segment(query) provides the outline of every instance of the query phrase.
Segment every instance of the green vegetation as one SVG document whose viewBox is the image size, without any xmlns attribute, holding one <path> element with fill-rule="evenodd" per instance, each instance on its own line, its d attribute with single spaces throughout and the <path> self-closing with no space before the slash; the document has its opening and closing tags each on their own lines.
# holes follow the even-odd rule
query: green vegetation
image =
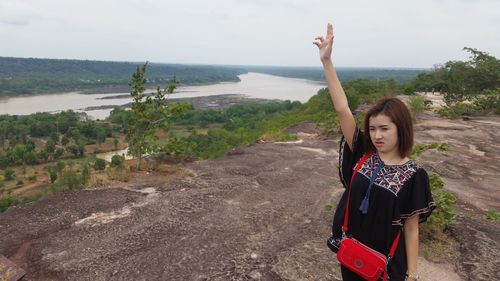
<svg viewBox="0 0 500 281">
<path fill-rule="evenodd" d="M 447 232 L 448 228 L 453 222 L 453 218 L 456 211 L 456 197 L 443 189 L 444 184 L 440 176 L 436 173 L 430 171 L 429 178 L 433 197 L 437 207 L 426 223 L 421 226 L 421 239 L 426 242 L 423 245 L 423 252 L 427 259 L 438 261 L 443 258 L 453 256 L 455 251 L 456 242 Z"/>
<path fill-rule="evenodd" d="M 492 114 L 500 114 L 500 60 L 484 52 L 479 51 L 475 49 L 465 47 L 464 50 L 470 53 L 470 61 L 450 61 L 441 66 L 436 67 L 432 72 L 420 74 L 408 87 L 408 92 L 419 91 L 438 91 L 444 93 L 447 106 L 439 112 L 445 116 L 455 117 L 465 113 Z"/>
<path fill-rule="evenodd" d="M 124 157 L 117 155 L 113 155 L 111 161 L 111 167 L 123 167 L 124 161 L 125 161 Z"/>
<path fill-rule="evenodd" d="M 439 151 L 447 151 L 451 150 L 451 146 L 447 143 L 432 143 L 430 144 L 419 144 L 415 145 L 410 156 L 410 158 L 414 160 L 418 157 L 425 151 L 429 149 L 435 149 Z"/>
<path fill-rule="evenodd" d="M 10 168 L 7 168 L 4 172 L 4 176 L 6 181 L 13 180 L 15 177 L 14 171 Z"/>
<path fill-rule="evenodd" d="M 172 115 L 173 128 L 168 127 L 162 129 L 167 133 L 166 137 L 158 138 L 151 132 L 158 131 L 159 127 L 151 128 L 148 141 L 151 151 L 170 155 L 178 159 L 188 156 L 193 156 L 204 159 L 222 156 L 227 152 L 261 139 L 268 141 L 288 141 L 295 140 L 296 136 L 282 132 L 289 126 L 305 121 L 316 122 L 318 127 L 326 134 L 333 134 L 338 127 L 338 123 L 329 94 L 328 89 L 322 89 L 306 103 L 286 101 L 261 104 L 237 104 L 223 110 L 196 110 L 192 108 L 181 116 Z M 383 96 L 394 94 L 402 91 L 401 86 L 391 80 L 383 81 L 357 80 L 345 82 L 345 87 L 353 111 L 362 102 L 369 103 Z M 118 130 L 129 133 L 131 120 L 137 120 L 137 117 L 133 117 L 133 112 L 115 108 L 111 113 L 108 120 L 120 128 Z"/>
<path fill-rule="evenodd" d="M 17 165 L 32 165 L 51 162 L 56 160 L 64 156 L 82 157 L 84 153 L 84 146 L 92 144 L 104 142 L 107 137 L 111 137 L 113 129 L 109 123 L 101 122 L 87 121 L 85 114 L 76 113 L 72 111 L 68 111 L 55 114 L 45 113 L 40 113 L 24 116 L 18 116 L 0 115 L 0 168 Z"/>
<path fill-rule="evenodd" d="M 237 104 L 221 110 L 196 110 L 188 105 L 168 103 L 166 97 L 175 90 L 179 82 L 177 77 L 184 83 L 200 83 L 229 80 L 248 70 L 290 77 L 309 78 L 323 72 L 317 68 L 272 68 L 267 67 L 225 68 L 199 66 L 178 71 L 180 66 L 149 64 L 141 66 L 131 63 L 86 62 L 62 60 L 31 60 L 0 58 L 0 62 L 17 63 L 21 66 L 5 71 L 0 63 L 0 96 L 5 85 L 21 85 L 11 77 L 25 77 L 38 83 L 18 87 L 19 92 L 30 93 L 42 92 L 54 85 L 45 76 L 46 85 L 37 79 L 47 73 L 62 80 L 54 88 L 77 87 L 85 89 L 120 86 L 128 83 L 130 74 L 136 69 L 130 84 L 134 100 L 132 110 L 114 109 L 106 121 L 88 121 L 85 115 L 69 111 L 55 114 L 39 113 L 26 116 L 0 116 L 0 168 L 4 169 L 0 182 L 2 189 L 0 196 L 1 206 L 8 206 L 61 190 L 81 188 L 90 185 L 103 185 L 108 179 L 126 181 L 130 178 L 130 166 L 132 161 L 127 162 L 122 156 L 114 156 L 110 165 L 92 155 L 100 151 L 118 150 L 126 139 L 130 153 L 138 158 L 137 167 L 141 167 L 141 159 L 144 154 L 153 154 L 145 165 L 154 170 L 169 173 L 178 173 L 169 168 L 163 167 L 161 161 L 167 157 L 179 160 L 192 157 L 207 159 L 221 156 L 228 152 L 259 140 L 272 141 L 294 141 L 298 136 L 285 132 L 286 128 L 304 121 L 313 121 L 325 136 L 338 134 L 338 121 L 327 89 L 322 89 L 306 103 L 286 101 L 261 104 Z M 498 113 L 499 96 L 498 77 L 490 73 L 497 73 L 497 59 L 484 53 L 471 49 L 466 49 L 473 54 L 470 62 L 451 62 L 428 73 L 423 73 L 409 83 L 404 84 L 422 70 L 387 70 L 365 69 L 361 72 L 353 69 L 339 69 L 352 112 L 357 112 L 358 106 L 371 103 L 382 97 L 432 88 L 446 92 L 448 107 L 441 109 L 448 115 L 467 113 L 472 109 L 480 113 Z M 443 230 L 450 224 L 453 201 L 442 189 L 432 187 L 438 202 L 440 215 L 430 217 L 430 226 Z M 11 191 L 22 186 L 25 182 L 37 182 L 46 187 L 44 192 L 15 198 Z M 409 106 L 415 118 L 428 107 L 427 101 L 420 96 L 411 96 Z M 412 154 L 413 160 L 427 149 L 450 150 L 447 143 L 417 144 Z M 170 81 L 164 89 L 157 88 L 153 95 L 144 95 L 146 86 Z M 461 88 L 450 86 L 459 77 L 469 77 L 461 82 Z M 31 66 L 32 75 L 17 75 Z M 432 185 L 439 186 L 439 180 L 431 177 Z M 76 72 L 84 81 L 72 80 Z M 356 122 L 361 122 L 363 114 L 356 114 Z M 38 175 L 31 167 L 39 164 Z M 173 71 L 167 75 L 163 71 L 168 68 Z M 365 79 L 355 76 L 356 71 Z M 80 82 L 88 85 L 83 87 L 78 86 Z M 199 73 L 205 73 L 191 81 Z M 26 86 L 33 88 L 26 92 Z"/>
<path fill-rule="evenodd" d="M 132 78 L 131 86 L 132 90 L 131 94 L 134 99 L 131 109 L 131 115 L 128 119 L 128 124 L 126 134 L 126 139 L 129 145 L 129 154 L 138 158 L 137 168 L 139 170 L 142 156 L 147 153 L 156 152 L 160 150 L 156 142 L 159 138 L 154 134 L 160 130 L 168 130 L 171 124 L 172 118 L 183 115 L 187 111 L 188 106 L 184 104 L 167 104 L 166 95 L 172 93 L 177 86 L 178 81 L 174 78 L 167 87 L 163 91 L 157 86 L 156 94 L 152 97 L 144 94 L 146 80 L 145 76 L 148 63 L 145 63 L 142 67 L 138 67 Z"/>
<path fill-rule="evenodd" d="M 443 231 L 453 222 L 453 216 L 455 215 L 455 211 L 456 197 L 443 189 L 444 183 L 441 178 L 437 173 L 431 172 L 429 174 L 429 178 L 434 200 L 437 206 L 438 206 L 434 212 L 432 216 L 429 217 L 429 224 L 433 228 Z"/>
<path fill-rule="evenodd" d="M 413 119 L 416 120 L 418 119 L 419 115 L 423 113 L 424 111 L 429 109 L 429 101 L 427 101 L 424 97 L 420 96 L 411 96 L 408 103 L 409 108 L 412 114 Z"/>
<path fill-rule="evenodd" d="M 96 158 L 94 162 L 93 168 L 97 171 L 100 171 L 105 170 L 106 166 L 106 161 L 104 159 Z"/>
<path fill-rule="evenodd" d="M 108 91 L 114 89 L 126 89 L 131 75 L 141 63 L 76 60 L 23 58 L 0 57 L 0 96 L 12 96 L 84 90 Z M 214 83 L 226 81 L 239 81 L 238 75 L 250 72 L 257 72 L 287 77 L 309 79 L 319 81 L 324 81 L 323 70 L 318 67 L 286 67 L 234 66 L 184 65 L 151 63 L 149 67 L 149 76 L 146 82 L 147 87 L 167 83 L 175 76 L 185 85 L 194 85 Z M 393 79 L 399 83 L 410 81 L 427 69 L 390 69 L 368 68 L 339 68 L 338 71 L 342 81 L 360 79 L 379 80 Z"/>
<path fill-rule="evenodd" d="M 333 209 L 333 205 L 329 203 L 326 203 L 324 207 L 326 211 L 331 211 Z"/>
<path fill-rule="evenodd" d="M 45 59 L 0 57 L 0 96 L 11 95 L 11 96 L 73 91 L 80 90 L 109 90 L 117 87 L 125 89 L 130 81 L 130 76 L 140 64 L 129 62 L 116 62 L 52 59 Z M 225 81 L 239 81 L 238 75 L 246 73 L 244 69 L 238 67 L 162 64 L 155 63 L 150 65 L 149 76 L 147 80 L 147 85 L 163 84 L 171 80 L 175 75 L 183 84 L 188 85 L 215 83 Z"/>
<path fill-rule="evenodd" d="M 500 221 L 500 212 L 494 210 L 490 210 L 485 212 L 485 217 L 490 220 L 499 221 Z"/>
<path fill-rule="evenodd" d="M 380 68 L 365 68 L 343 67 L 338 67 L 337 71 L 340 78 L 343 82 L 351 80 L 357 80 L 362 79 L 378 81 L 392 79 L 398 83 L 403 83 L 411 81 L 416 78 L 418 74 L 428 71 L 427 69 L 402 69 Z M 310 80 L 321 81 L 321 82 L 325 81 L 323 70 L 321 67 L 288 67 L 266 66 L 240 66 L 250 72 L 255 72 L 268 74 L 285 77 L 306 79 Z"/>
</svg>

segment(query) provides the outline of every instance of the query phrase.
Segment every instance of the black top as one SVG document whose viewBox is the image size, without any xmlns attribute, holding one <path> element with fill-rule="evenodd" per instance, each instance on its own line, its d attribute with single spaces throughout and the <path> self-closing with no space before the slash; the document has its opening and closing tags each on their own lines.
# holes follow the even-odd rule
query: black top
<svg viewBox="0 0 500 281">
<path fill-rule="evenodd" d="M 348 234 L 370 247 L 384 254 L 388 255 L 394 239 L 408 217 L 418 214 L 420 218 L 420 222 L 424 222 L 436 206 L 433 200 L 426 171 L 411 160 L 401 165 L 384 165 L 377 152 L 373 152 L 354 177 L 350 196 Z M 353 152 L 342 138 L 339 155 L 339 166 L 340 178 L 345 188 L 349 187 L 354 168 L 365 152 L 363 141 L 363 133 L 357 127 L 353 141 Z M 403 280 L 407 270 L 404 233 L 401 233 L 401 238 L 394 256 L 388 266 L 388 273 L 391 280 Z M 341 237 L 348 192 L 347 189 L 342 196 L 335 212 L 332 230 L 334 237 Z M 361 203 L 366 194 L 373 172 L 380 167 L 379 172 L 374 177 L 374 182 L 370 193 L 367 213 L 363 215 L 360 209 Z"/>
</svg>

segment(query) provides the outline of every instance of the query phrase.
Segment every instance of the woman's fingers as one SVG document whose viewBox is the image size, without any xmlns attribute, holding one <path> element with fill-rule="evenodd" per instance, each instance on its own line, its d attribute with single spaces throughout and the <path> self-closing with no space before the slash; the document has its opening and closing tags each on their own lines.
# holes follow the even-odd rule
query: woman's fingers
<svg viewBox="0 0 500 281">
<path fill-rule="evenodd" d="M 317 36 L 314 41 L 313 44 L 319 47 L 323 44 L 324 40 L 325 40 L 323 36 Z"/>
<path fill-rule="evenodd" d="M 333 27 L 331 23 L 328 23 L 327 25 L 327 29 L 326 38 L 327 42 L 329 42 L 333 41 Z M 321 48 L 321 47 L 325 41 L 325 37 L 323 36 L 316 36 L 313 42 L 314 46 L 315 45 Z"/>
</svg>

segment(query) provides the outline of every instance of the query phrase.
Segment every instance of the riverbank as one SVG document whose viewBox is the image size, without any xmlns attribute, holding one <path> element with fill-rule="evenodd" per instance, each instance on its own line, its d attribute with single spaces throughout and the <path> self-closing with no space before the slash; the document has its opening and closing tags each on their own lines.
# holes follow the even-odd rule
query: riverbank
<svg viewBox="0 0 500 281">
<path fill-rule="evenodd" d="M 298 79 L 286 78 L 257 73 L 249 73 L 238 76 L 242 80 L 238 83 L 230 82 L 199 86 L 185 86 L 178 88 L 176 93 L 172 94 L 169 98 L 177 98 L 187 99 L 195 97 L 201 97 L 227 95 L 243 95 L 249 98 L 279 100 L 287 100 L 305 102 L 311 97 L 315 95 L 320 89 L 326 86 L 323 84 L 302 79 Z M 65 110 L 71 110 L 80 112 L 86 112 L 91 118 L 104 120 L 108 115 L 110 111 L 113 107 L 125 105 L 132 102 L 132 98 L 129 93 L 130 88 L 123 92 L 91 94 L 84 94 L 76 92 L 61 94 L 15 97 L 4 97 L 0 98 L 0 113 L 11 115 L 26 115 L 38 112 L 59 112 Z M 93 110 L 85 111 L 86 108 Z M 107 109 L 98 109 L 102 107 Z"/>
<path fill-rule="evenodd" d="M 252 98 L 244 95 L 238 94 L 225 94 L 223 95 L 218 95 L 198 97 L 184 98 L 167 98 L 172 103 L 187 103 L 191 105 L 196 109 L 206 110 L 207 109 L 223 109 L 231 106 L 237 104 L 259 103 L 258 104 L 273 102 L 279 102 L 282 100 L 274 99 L 270 99 Z M 119 106 L 111 105 L 107 105 L 91 107 L 88 107 L 83 110 L 87 111 L 108 109 L 112 109 L 117 107 L 127 109 L 131 108 L 132 103 L 128 103 Z"/>
</svg>

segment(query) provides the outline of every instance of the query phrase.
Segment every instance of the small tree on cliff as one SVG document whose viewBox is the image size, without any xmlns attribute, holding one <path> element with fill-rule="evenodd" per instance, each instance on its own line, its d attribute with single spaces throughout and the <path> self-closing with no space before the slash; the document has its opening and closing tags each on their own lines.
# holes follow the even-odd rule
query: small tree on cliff
<svg viewBox="0 0 500 281">
<path fill-rule="evenodd" d="M 134 73 L 130 85 L 132 89 L 131 95 L 134 99 L 131 109 L 131 116 L 128 123 L 128 128 L 126 138 L 129 145 L 128 154 L 138 158 L 137 170 L 139 170 L 143 155 L 157 151 L 159 148 L 156 142 L 158 138 L 154 133 L 161 129 L 168 130 L 171 124 L 172 117 L 184 114 L 188 109 L 187 105 L 179 104 L 167 103 L 166 95 L 172 93 L 177 86 L 178 82 L 174 77 L 168 86 L 164 89 L 157 87 L 156 92 L 153 96 L 144 94 L 146 80 L 145 76 L 148 62 L 141 67 L 138 67 Z"/>
</svg>

